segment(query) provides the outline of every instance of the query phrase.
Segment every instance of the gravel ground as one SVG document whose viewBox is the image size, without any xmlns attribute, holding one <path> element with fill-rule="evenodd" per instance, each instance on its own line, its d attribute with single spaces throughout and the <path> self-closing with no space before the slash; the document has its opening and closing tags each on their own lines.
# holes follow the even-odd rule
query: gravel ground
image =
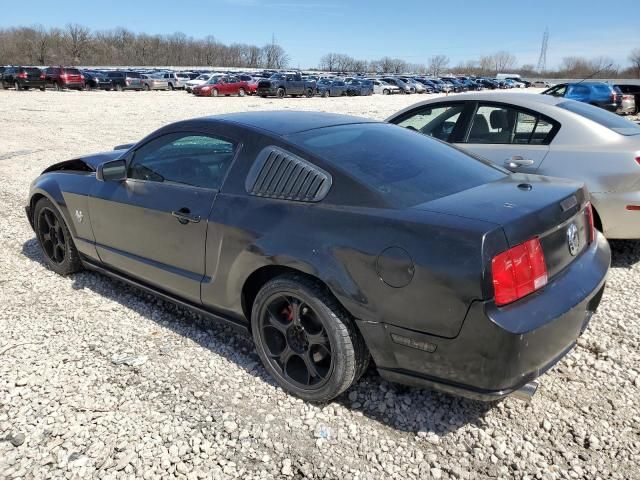
<svg viewBox="0 0 640 480">
<path fill-rule="evenodd" d="M 348 480 L 386 478 L 640 479 L 640 242 L 613 242 L 613 264 L 602 306 L 575 350 L 543 378 L 532 404 L 509 399 L 490 405 L 387 383 L 371 370 L 357 385 L 334 402 L 324 406 L 308 404 L 285 394 L 267 377 L 248 338 L 217 324 L 208 324 L 170 305 L 94 273 L 83 273 L 64 279 L 46 269 L 23 210 L 29 183 L 47 164 L 83 153 L 110 149 L 113 145 L 133 141 L 169 121 L 226 111 L 287 108 L 334 111 L 381 118 L 423 97 L 409 96 L 356 98 L 264 100 L 257 98 L 198 99 L 180 92 L 119 93 L 101 92 L 0 92 L 0 326 L 0 478 L 201 478 L 224 479 L 319 478 Z"/>
</svg>

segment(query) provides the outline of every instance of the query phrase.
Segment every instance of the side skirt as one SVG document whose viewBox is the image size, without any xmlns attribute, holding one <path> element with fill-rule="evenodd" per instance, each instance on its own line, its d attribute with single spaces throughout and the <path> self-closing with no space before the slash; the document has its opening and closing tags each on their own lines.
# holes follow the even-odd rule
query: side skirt
<svg viewBox="0 0 640 480">
<path fill-rule="evenodd" d="M 183 308 L 199 315 L 206 319 L 224 323 L 245 334 L 249 334 L 248 323 L 230 317 L 224 316 L 214 313 L 199 306 L 163 291 L 155 288 L 121 273 L 111 270 L 104 266 L 95 263 L 85 258 L 81 258 L 83 265 L 86 269 L 92 270 L 122 282 L 158 297 L 164 300 L 175 304 Z"/>
</svg>

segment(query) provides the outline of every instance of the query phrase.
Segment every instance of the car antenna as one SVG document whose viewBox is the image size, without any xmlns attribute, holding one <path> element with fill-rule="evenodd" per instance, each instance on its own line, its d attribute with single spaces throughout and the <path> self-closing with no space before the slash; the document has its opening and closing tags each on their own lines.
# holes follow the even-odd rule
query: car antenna
<svg viewBox="0 0 640 480">
<path fill-rule="evenodd" d="M 580 84 L 589 79 L 590 79 L 596 75 L 604 70 L 611 68 L 613 65 L 613 63 L 609 63 L 609 64 L 605 66 L 588 76 L 576 83 L 579 84 Z"/>
</svg>

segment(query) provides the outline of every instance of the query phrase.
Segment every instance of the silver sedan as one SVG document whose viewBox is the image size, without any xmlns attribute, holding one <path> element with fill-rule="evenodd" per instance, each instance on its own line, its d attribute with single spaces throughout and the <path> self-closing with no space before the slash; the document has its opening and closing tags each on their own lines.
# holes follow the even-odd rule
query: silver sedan
<svg viewBox="0 0 640 480">
<path fill-rule="evenodd" d="M 591 105 L 566 99 L 529 93 L 494 92 L 464 94 L 424 101 L 406 108 L 386 120 L 454 144 L 515 172 L 570 178 L 584 182 L 590 190 L 598 226 L 609 239 L 640 239 L 640 126 L 614 114 Z"/>
</svg>

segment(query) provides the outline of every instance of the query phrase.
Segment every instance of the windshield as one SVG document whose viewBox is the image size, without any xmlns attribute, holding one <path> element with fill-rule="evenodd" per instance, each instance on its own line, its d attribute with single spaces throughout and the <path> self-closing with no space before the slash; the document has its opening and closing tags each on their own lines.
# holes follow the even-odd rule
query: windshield
<svg viewBox="0 0 640 480">
<path fill-rule="evenodd" d="M 627 136 L 640 135 L 640 126 L 615 114 L 598 107 L 593 106 L 585 103 L 574 101 L 567 101 L 556 105 L 559 107 L 582 116 L 619 134 Z"/>
<path fill-rule="evenodd" d="M 206 80 L 210 79 L 211 75 L 205 74 L 197 77 L 196 80 Z"/>
<path fill-rule="evenodd" d="M 507 175 L 501 170 L 474 158 L 446 144 L 407 129 L 384 123 L 361 123 L 322 128 L 291 135 L 290 140 L 311 152 L 377 192 L 391 202 L 404 207 L 416 205 L 449 195 L 503 178 Z"/>
<path fill-rule="evenodd" d="M 222 77 L 220 76 L 213 76 L 205 83 L 210 84 L 215 84 L 219 83 L 219 82 Z"/>
<path fill-rule="evenodd" d="M 190 78 L 188 74 L 179 73 L 175 75 L 178 77 L 179 78 Z"/>
</svg>

